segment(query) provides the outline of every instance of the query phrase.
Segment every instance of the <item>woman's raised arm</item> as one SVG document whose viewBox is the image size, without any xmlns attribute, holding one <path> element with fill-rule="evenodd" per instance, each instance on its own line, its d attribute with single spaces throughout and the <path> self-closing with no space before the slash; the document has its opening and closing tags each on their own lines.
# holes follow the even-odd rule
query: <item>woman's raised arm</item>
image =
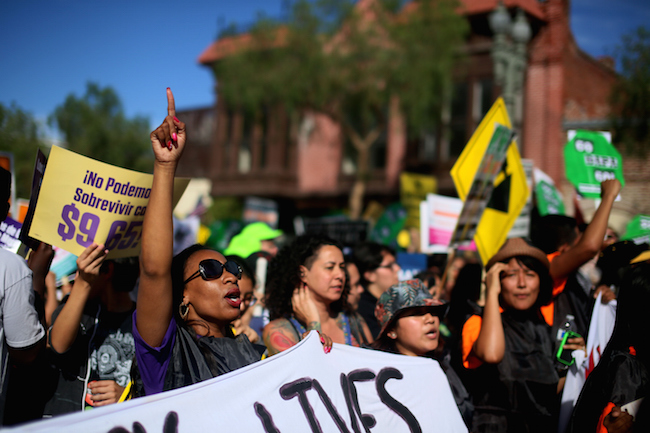
<svg viewBox="0 0 650 433">
<path fill-rule="evenodd" d="M 178 162 L 182 154 L 186 140 L 185 124 L 175 117 L 175 104 L 172 92 L 168 87 L 167 91 L 168 107 L 168 114 L 160 126 L 151 133 L 150 137 L 155 158 L 152 188 L 142 230 L 142 248 L 140 256 L 140 279 L 137 303 L 136 326 L 139 333 L 145 342 L 153 347 L 159 346 L 169 326 L 173 310 L 172 293 L 171 265 L 173 254 L 173 236 L 172 207 L 174 178 Z"/>
<path fill-rule="evenodd" d="M 500 273 L 507 268 L 506 264 L 497 262 L 491 267 L 486 276 L 486 283 L 487 287 L 486 300 L 480 332 L 477 339 L 472 348 L 472 353 L 480 360 L 487 363 L 494 364 L 501 362 L 505 353 L 505 338 L 499 305 L 499 295 L 501 290 Z"/>
</svg>

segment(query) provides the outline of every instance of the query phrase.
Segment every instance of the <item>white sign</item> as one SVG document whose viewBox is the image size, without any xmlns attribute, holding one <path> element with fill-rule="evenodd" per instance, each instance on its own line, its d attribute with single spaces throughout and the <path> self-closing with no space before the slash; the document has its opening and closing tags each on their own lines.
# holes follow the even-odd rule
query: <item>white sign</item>
<svg viewBox="0 0 650 433">
<path fill-rule="evenodd" d="M 214 379 L 164 393 L 21 426 L 17 430 L 24 432 L 46 432 L 75 431 L 108 433 L 147 432 L 248 432 L 252 433 L 331 432 L 357 433 L 366 432 L 467 432 L 451 392 L 446 376 L 436 361 L 426 358 L 404 356 L 335 344 L 330 354 L 324 353 L 317 334 L 313 331 L 305 340 L 285 352 Z"/>
<path fill-rule="evenodd" d="M 426 253 L 447 253 L 449 248 L 449 244 L 463 206 L 462 199 L 433 194 L 428 194 L 426 201 L 421 202 L 420 207 L 420 220 L 421 252 Z M 470 249 L 475 249 L 473 241 Z"/>
</svg>

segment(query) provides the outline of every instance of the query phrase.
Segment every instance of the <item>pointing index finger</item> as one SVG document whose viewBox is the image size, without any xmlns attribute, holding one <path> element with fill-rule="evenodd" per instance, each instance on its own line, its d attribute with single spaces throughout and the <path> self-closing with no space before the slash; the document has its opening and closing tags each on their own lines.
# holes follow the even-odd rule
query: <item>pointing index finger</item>
<svg viewBox="0 0 650 433">
<path fill-rule="evenodd" d="M 175 103 L 173 94 L 170 88 L 167 88 L 168 109 L 168 115 L 173 116 L 175 116 Z"/>
</svg>

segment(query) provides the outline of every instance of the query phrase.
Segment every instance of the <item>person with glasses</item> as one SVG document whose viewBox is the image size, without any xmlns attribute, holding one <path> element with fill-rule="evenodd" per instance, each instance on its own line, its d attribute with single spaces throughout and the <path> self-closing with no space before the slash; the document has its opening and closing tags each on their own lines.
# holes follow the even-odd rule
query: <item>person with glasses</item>
<svg viewBox="0 0 650 433">
<path fill-rule="evenodd" d="M 358 269 L 360 276 L 360 282 L 364 289 L 361 294 L 358 306 L 358 312 L 366 322 L 369 328 L 373 338 L 377 337 L 380 330 L 380 326 L 374 314 L 377 299 L 388 289 L 399 282 L 399 275 L 400 267 L 396 260 L 395 253 L 390 247 L 375 242 L 368 241 L 357 244 L 354 248 L 352 258 Z"/>
<path fill-rule="evenodd" d="M 172 198 L 175 172 L 185 146 L 187 137 L 184 123 L 175 117 L 174 94 L 167 88 L 168 114 L 162 123 L 150 136 L 155 159 L 152 190 L 143 223 L 139 289 L 133 329 L 137 366 L 134 370 L 133 396 L 148 395 L 196 383 L 234 370 L 258 361 L 262 355 L 243 333 L 234 337 L 229 324 L 239 318 L 242 300 L 239 285 L 242 270 L 235 262 L 226 260 L 223 254 L 201 245 L 192 246 L 173 257 Z"/>
<path fill-rule="evenodd" d="M 347 296 L 350 290 L 346 275 L 346 265 L 341 247 L 336 241 L 324 235 L 318 234 L 306 234 L 296 238 L 292 243 L 282 248 L 274 259 L 270 262 L 267 276 L 265 304 L 269 310 L 271 322 L 263 329 L 263 338 L 270 355 L 281 352 L 298 343 L 306 332 L 316 330 L 328 336 L 334 342 L 359 347 L 364 341 L 371 342 L 370 332 L 364 322 L 359 328 L 352 323 L 347 305 Z"/>
</svg>

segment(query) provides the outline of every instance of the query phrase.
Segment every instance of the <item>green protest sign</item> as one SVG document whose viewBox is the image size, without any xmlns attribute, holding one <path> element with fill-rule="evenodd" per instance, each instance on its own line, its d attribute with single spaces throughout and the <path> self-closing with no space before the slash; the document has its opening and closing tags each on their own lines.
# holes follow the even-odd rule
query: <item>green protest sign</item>
<svg viewBox="0 0 650 433">
<path fill-rule="evenodd" d="M 650 216 L 646 215 L 637 215 L 627 224 L 625 234 L 620 238 L 623 240 L 631 240 L 638 244 L 641 243 L 650 243 Z"/>
<path fill-rule="evenodd" d="M 536 185 L 535 190 L 538 211 L 541 217 L 542 216 L 553 214 L 565 215 L 565 210 L 563 201 L 560 193 L 555 186 L 543 180 L 539 180 Z"/>
<path fill-rule="evenodd" d="M 578 130 L 573 138 L 565 145 L 564 152 L 566 177 L 576 188 L 583 197 L 596 199 L 600 198 L 600 182 L 616 178 L 624 185 L 622 161 L 621 155 L 607 139 L 601 133 L 590 131 Z"/>
</svg>

